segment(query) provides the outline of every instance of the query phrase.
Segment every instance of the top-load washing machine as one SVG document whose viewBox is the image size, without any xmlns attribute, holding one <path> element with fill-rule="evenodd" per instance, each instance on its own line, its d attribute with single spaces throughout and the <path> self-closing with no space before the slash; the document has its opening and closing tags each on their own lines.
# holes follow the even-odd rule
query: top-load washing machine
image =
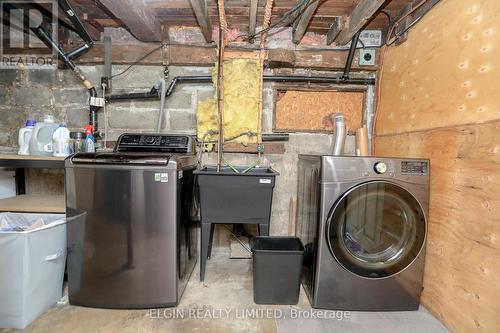
<svg viewBox="0 0 500 333">
<path fill-rule="evenodd" d="M 298 194 L 299 208 L 297 226 L 297 233 L 307 248 L 304 263 L 303 285 L 313 308 L 357 311 L 401 311 L 418 309 L 423 277 L 428 210 L 429 186 L 429 161 L 420 159 L 401 159 L 391 158 L 300 155 L 299 159 L 298 180 Z"/>
<path fill-rule="evenodd" d="M 195 140 L 187 135 L 128 133 L 119 136 L 115 152 L 78 153 L 65 160 L 66 201 L 68 216 L 67 232 L 68 246 L 68 292 L 70 304 L 84 306 L 106 308 L 149 308 L 175 306 L 179 303 L 197 259 L 199 224 L 196 218 L 195 208 L 197 201 L 194 195 L 194 171 L 197 165 L 194 150 Z"/>
</svg>

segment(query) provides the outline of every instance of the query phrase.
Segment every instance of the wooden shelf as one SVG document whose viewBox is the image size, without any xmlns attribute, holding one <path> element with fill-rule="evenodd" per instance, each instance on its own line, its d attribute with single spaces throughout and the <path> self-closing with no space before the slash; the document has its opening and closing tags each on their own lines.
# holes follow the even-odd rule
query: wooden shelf
<svg viewBox="0 0 500 333">
<path fill-rule="evenodd" d="M 20 212 L 43 213 L 66 213 L 65 200 L 64 195 L 19 195 L 15 197 L 0 199 L 0 212 Z"/>
<path fill-rule="evenodd" d="M 64 157 L 44 156 L 21 155 L 14 154 L 0 154 L 0 159 L 9 160 L 43 160 L 48 161 L 46 160 L 53 161 L 62 161 L 66 158 Z"/>
<path fill-rule="evenodd" d="M 25 168 L 64 168 L 64 157 L 42 156 L 37 156 L 9 154 L 0 154 L 0 167 Z"/>
</svg>

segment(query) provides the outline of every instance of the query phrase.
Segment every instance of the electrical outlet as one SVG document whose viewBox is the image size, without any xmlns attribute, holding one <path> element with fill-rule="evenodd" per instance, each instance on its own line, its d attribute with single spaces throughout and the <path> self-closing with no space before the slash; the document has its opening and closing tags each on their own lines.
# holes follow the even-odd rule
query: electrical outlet
<svg viewBox="0 0 500 333">
<path fill-rule="evenodd" d="M 362 66 L 374 66 L 375 64 L 376 54 L 376 50 L 374 49 L 360 49 L 359 56 L 359 65 Z"/>
<path fill-rule="evenodd" d="M 360 39 L 365 47 L 380 47 L 382 44 L 382 31 L 380 30 L 363 30 L 360 34 Z"/>
</svg>

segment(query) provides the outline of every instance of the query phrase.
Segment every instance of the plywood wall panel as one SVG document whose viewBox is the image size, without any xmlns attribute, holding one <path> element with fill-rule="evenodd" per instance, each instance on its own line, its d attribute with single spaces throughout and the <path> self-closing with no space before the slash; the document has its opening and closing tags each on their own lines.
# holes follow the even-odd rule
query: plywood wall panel
<svg viewBox="0 0 500 333">
<path fill-rule="evenodd" d="M 346 126 L 348 130 L 353 131 L 362 126 L 362 116 L 364 101 L 364 92 L 330 91 L 310 91 L 288 90 L 286 91 L 278 91 L 275 113 L 274 126 L 275 130 L 280 131 L 332 131 L 334 127 L 329 116 L 333 113 L 343 113 L 346 119 Z"/>
<path fill-rule="evenodd" d="M 441 0 L 410 32 L 407 41 L 401 45 L 388 47 L 383 58 L 375 140 L 375 153 L 380 155 L 430 158 L 431 164 L 430 212 L 426 262 L 422 303 L 435 314 L 454 332 L 500 332 L 500 97 L 497 80 L 500 75 L 500 60 L 497 56 L 500 50 L 500 1 L 476 0 Z"/>
<path fill-rule="evenodd" d="M 499 332 L 500 326 L 500 241 L 500 121 L 487 123 L 376 137 L 376 155 L 408 157 L 426 157 L 431 159 L 431 186 L 430 213 L 427 252 L 422 302 L 449 327 L 456 332 Z"/>
<path fill-rule="evenodd" d="M 443 0 L 411 30 L 408 41 L 398 47 L 387 48 L 383 62 L 382 84 L 380 106 L 376 131 L 380 134 L 403 133 L 409 131 L 485 122 L 500 118 L 500 104 L 497 97 L 500 73 L 500 23 L 500 1 L 492 0 Z"/>
</svg>

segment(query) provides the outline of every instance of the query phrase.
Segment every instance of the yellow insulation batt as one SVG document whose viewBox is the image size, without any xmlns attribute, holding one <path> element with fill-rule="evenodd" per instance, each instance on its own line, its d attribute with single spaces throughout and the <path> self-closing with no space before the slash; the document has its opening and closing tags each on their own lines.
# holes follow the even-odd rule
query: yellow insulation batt
<svg viewBox="0 0 500 333">
<path fill-rule="evenodd" d="M 224 139 L 228 140 L 244 133 L 251 132 L 256 134 L 252 136 L 244 135 L 230 141 L 244 144 L 253 143 L 257 143 L 257 136 L 259 116 L 259 104 L 261 85 L 261 77 L 260 62 L 258 58 L 250 59 L 233 58 L 224 60 L 223 76 L 224 92 Z M 218 121 L 216 92 L 214 98 L 210 98 L 204 101 L 198 101 L 197 120 L 197 127 L 198 139 L 205 142 L 217 140 Z M 213 71 L 213 76 L 214 87 L 217 80 L 217 63 Z M 215 134 L 209 135 L 211 129 Z"/>
</svg>

